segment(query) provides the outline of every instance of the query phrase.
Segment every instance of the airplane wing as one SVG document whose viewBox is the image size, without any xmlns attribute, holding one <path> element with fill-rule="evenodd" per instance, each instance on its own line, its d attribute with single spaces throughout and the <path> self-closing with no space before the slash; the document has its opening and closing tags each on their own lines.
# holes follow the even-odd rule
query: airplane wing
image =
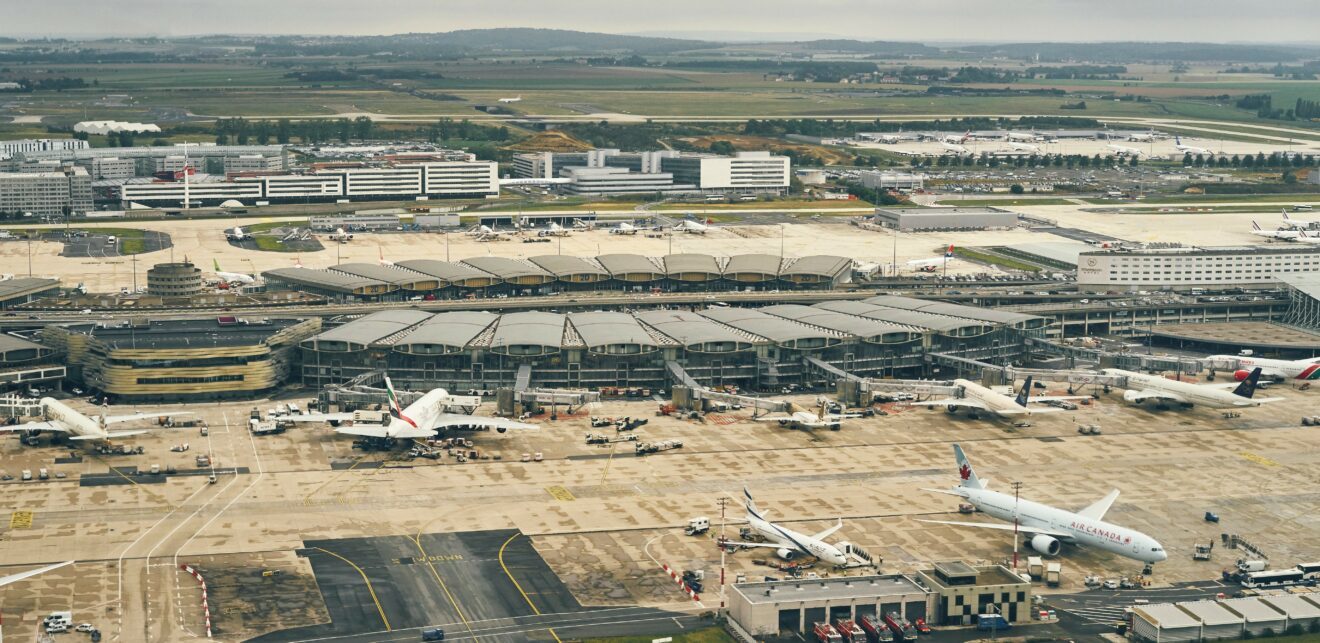
<svg viewBox="0 0 1320 643">
<path fill-rule="evenodd" d="M 1095 520 L 1102 520 L 1105 515 L 1121 492 L 1117 489 L 1114 489 L 1102 499 L 1077 512 L 1081 516 Z"/>
<path fill-rule="evenodd" d="M 108 432 L 103 434 L 69 436 L 68 439 L 77 441 L 98 440 L 138 435 L 148 433 L 148 430 L 135 430 L 131 431 Z"/>
<path fill-rule="evenodd" d="M 7 576 L 0 577 L 0 586 L 6 585 L 68 565 L 72 564 L 76 561 L 65 561 L 15 574 Z"/>
<path fill-rule="evenodd" d="M 1273 397 L 1269 398 L 1250 398 L 1252 399 L 1243 398 L 1242 402 L 1236 404 L 1236 406 L 1241 406 L 1245 407 L 1250 406 L 1254 406 L 1257 404 L 1263 404 L 1281 401 L 1285 399 L 1281 397 Z"/>
<path fill-rule="evenodd" d="M 126 415 L 110 416 L 104 416 L 101 421 L 106 425 L 125 422 L 147 419 L 188 415 L 192 415 L 192 412 L 147 412 Z"/>
<path fill-rule="evenodd" d="M 949 408 L 968 408 L 986 411 L 992 410 L 983 403 L 974 399 L 964 398 L 946 398 L 946 399 L 930 401 L 918 401 L 908 402 L 909 406 L 927 406 Z"/>
<path fill-rule="evenodd" d="M 1033 396 L 1028 398 L 1029 403 L 1032 402 L 1059 401 L 1065 401 L 1085 399 L 1090 399 L 1092 396 L 1084 395 L 1063 395 L 1061 396 Z"/>
<path fill-rule="evenodd" d="M 52 431 L 67 432 L 70 430 L 61 423 L 48 421 L 42 421 L 38 422 L 28 422 L 23 424 L 15 425 L 0 426 L 0 432 L 33 431 Z"/>
<path fill-rule="evenodd" d="M 321 413 L 291 414 L 277 417 L 273 419 L 279 422 L 312 423 L 348 422 L 354 420 L 354 414 L 350 412 L 339 412 L 337 413 Z"/>
<path fill-rule="evenodd" d="M 340 427 L 335 429 L 335 433 L 365 437 L 383 438 L 388 437 L 387 432 L 387 428 L 383 425 L 357 425 Z M 432 432 L 425 435 L 415 437 L 428 437 Z"/>
<path fill-rule="evenodd" d="M 1016 528 L 1012 524 L 983 523 L 969 522 L 945 521 L 927 520 L 919 519 L 920 522 L 968 527 L 983 528 L 1008 531 L 1012 531 Z M 1019 532 L 1033 534 L 1043 534 L 1061 538 L 1072 539 L 1072 534 L 1054 530 L 1036 528 L 1020 525 L 1015 529 Z"/>
<path fill-rule="evenodd" d="M 1139 403 L 1148 400 L 1169 401 L 1181 403 L 1186 402 L 1183 397 L 1169 392 L 1146 389 L 1130 391 L 1124 396 L 1128 401 Z"/>
<path fill-rule="evenodd" d="M 833 526 L 813 535 L 813 538 L 817 540 L 823 540 L 839 530 L 843 525 L 843 524 L 840 518 L 839 521 Z"/>
<path fill-rule="evenodd" d="M 434 430 L 440 430 L 455 427 L 482 427 L 494 429 L 500 432 L 511 430 L 536 430 L 541 428 L 537 425 L 524 423 L 504 418 L 448 413 L 437 414 Z"/>
<path fill-rule="evenodd" d="M 726 541 L 722 541 L 722 545 L 744 547 L 750 548 L 757 547 L 781 549 L 781 548 L 796 549 L 798 548 L 791 546 L 787 546 L 783 544 L 766 542 L 767 543 L 746 542 L 725 540 Z"/>
</svg>

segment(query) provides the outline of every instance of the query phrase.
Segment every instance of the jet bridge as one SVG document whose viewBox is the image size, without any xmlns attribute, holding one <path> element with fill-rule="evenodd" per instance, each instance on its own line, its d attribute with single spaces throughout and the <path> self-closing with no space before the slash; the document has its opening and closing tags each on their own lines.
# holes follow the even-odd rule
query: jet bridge
<svg viewBox="0 0 1320 643">
<path fill-rule="evenodd" d="M 17 395 L 7 395 L 0 398 L 0 417 L 15 418 L 43 416 L 45 412 L 44 408 L 38 399 L 28 398 Z"/>
<path fill-rule="evenodd" d="M 732 404 L 737 404 L 754 409 L 754 413 L 762 411 L 770 413 L 790 413 L 792 404 L 790 402 L 715 391 L 705 387 L 696 380 L 676 361 L 666 361 L 666 368 L 675 384 L 672 398 L 675 405 L 686 410 L 703 410 L 704 404 L 702 400 Z"/>
</svg>

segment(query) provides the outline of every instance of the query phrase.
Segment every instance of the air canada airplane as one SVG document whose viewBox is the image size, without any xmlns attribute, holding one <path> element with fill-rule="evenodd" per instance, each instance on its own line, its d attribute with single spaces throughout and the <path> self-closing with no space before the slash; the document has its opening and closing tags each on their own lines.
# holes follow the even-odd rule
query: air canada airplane
<svg viewBox="0 0 1320 643">
<path fill-rule="evenodd" d="M 945 408 L 949 413 L 954 413 L 960 408 L 968 409 L 970 413 L 987 412 L 1002 416 L 1029 415 L 1039 413 L 1057 412 L 1063 409 L 1049 407 L 1032 409 L 1028 404 L 1032 402 L 1061 401 L 1087 398 L 1090 396 L 1047 396 L 1031 398 L 1030 394 L 1034 377 L 1028 377 L 1015 398 L 995 391 L 978 383 L 963 379 L 954 380 L 954 384 L 960 389 L 959 396 L 930 401 L 910 402 L 914 406 L 936 406 Z"/>
<path fill-rule="evenodd" d="M 447 412 L 447 408 L 458 407 L 474 409 L 482 402 L 479 396 L 456 396 L 441 388 L 433 389 L 405 408 L 401 407 L 390 379 L 386 376 L 385 381 L 389 405 L 389 421 L 385 424 L 335 426 L 336 433 L 375 438 L 406 439 L 430 438 L 438 431 L 460 427 L 479 427 L 490 428 L 502 433 L 508 430 L 532 430 L 540 427 L 503 418 L 479 416 Z M 309 413 L 284 416 L 280 421 L 301 422 L 317 422 L 335 425 L 354 420 L 354 414 L 347 412 L 334 413 Z"/>
<path fill-rule="evenodd" d="M 38 400 L 46 420 L 5 426 L 0 426 L 0 431 L 8 432 L 17 431 L 29 431 L 33 432 L 48 431 L 66 434 L 68 439 L 78 441 L 99 441 L 148 433 L 148 429 L 121 431 L 107 431 L 109 425 L 133 421 L 185 415 L 191 415 L 191 412 L 149 412 L 124 415 L 101 415 L 90 417 L 56 399 L 45 397 Z"/>
<path fill-rule="evenodd" d="M 802 534 L 767 520 L 765 514 L 758 510 L 749 491 L 744 487 L 746 519 L 752 532 L 763 538 L 768 542 L 752 542 L 722 541 L 720 546 L 771 548 L 775 550 L 778 557 L 785 560 L 791 560 L 799 556 L 813 557 L 837 566 L 847 565 L 847 556 L 843 553 L 847 548 L 846 544 L 832 545 L 823 541 L 842 527 L 841 519 L 833 526 L 813 535 Z"/>
<path fill-rule="evenodd" d="M 1160 543 L 1145 534 L 1103 521 L 1104 517 L 1120 493 L 1116 488 L 1100 500 L 1076 512 L 1066 510 L 1023 499 L 1015 499 L 1014 495 L 988 490 L 989 481 L 978 478 L 961 447 L 954 443 L 953 449 L 961 480 L 959 485 L 949 490 L 926 489 L 933 492 L 964 498 L 981 512 L 1012 524 L 925 520 L 920 522 L 1021 532 L 1028 538 L 1029 547 L 1043 555 L 1055 556 L 1060 553 L 1063 543 L 1089 546 L 1147 563 L 1156 563 L 1167 559 L 1167 554 Z"/>
</svg>

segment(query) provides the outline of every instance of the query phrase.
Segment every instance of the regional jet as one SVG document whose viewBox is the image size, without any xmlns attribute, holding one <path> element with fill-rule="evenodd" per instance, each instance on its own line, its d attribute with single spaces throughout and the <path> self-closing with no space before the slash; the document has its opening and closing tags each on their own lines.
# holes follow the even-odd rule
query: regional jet
<svg viewBox="0 0 1320 643">
<path fill-rule="evenodd" d="M 1103 374 L 1126 377 L 1128 382 L 1123 396 L 1125 401 L 1139 405 L 1148 400 L 1155 400 L 1161 403 L 1174 402 L 1186 408 L 1199 404 L 1213 409 L 1252 407 L 1285 399 L 1281 398 L 1253 398 L 1262 371 L 1262 367 L 1258 366 L 1230 391 L 1225 389 L 1234 384 L 1199 384 L 1168 379 L 1159 375 L 1150 375 L 1118 369 L 1103 369 Z"/>
<path fill-rule="evenodd" d="M 680 231 L 692 234 L 699 234 L 703 235 L 708 232 L 711 221 L 709 218 L 703 223 L 692 220 L 685 220 L 674 226 L 672 230 Z"/>
<path fill-rule="evenodd" d="M 1063 409 L 1051 407 L 1033 409 L 1028 405 L 1032 402 L 1061 401 L 1083 399 L 1090 396 L 1046 396 L 1029 398 L 1034 377 L 1028 377 L 1015 398 L 995 391 L 978 383 L 963 379 L 954 380 L 954 384 L 959 390 L 959 395 L 938 400 L 911 402 L 913 406 L 943 407 L 950 414 L 955 413 L 960 408 L 968 409 L 970 415 L 974 417 L 980 412 L 988 412 L 1000 416 L 1030 415 L 1040 413 L 1058 412 Z"/>
<path fill-rule="evenodd" d="M 1167 554 L 1161 544 L 1148 535 L 1104 521 L 1104 516 L 1119 495 L 1119 490 L 1115 489 L 1098 501 L 1077 512 L 1057 508 L 988 489 L 989 480 L 982 481 L 977 476 L 961 447 L 954 443 L 953 448 L 961 480 L 959 485 L 950 490 L 926 490 L 963 498 L 983 513 L 1012 524 L 925 520 L 920 522 L 1020 532 L 1025 535 L 1031 548 L 1044 555 L 1055 556 L 1059 554 L 1064 543 L 1090 546 L 1149 564 L 1167 560 Z"/>
<path fill-rule="evenodd" d="M 942 266 L 947 265 L 948 261 L 954 257 L 954 245 L 950 244 L 942 257 L 912 260 L 905 262 L 907 266 L 915 270 L 926 272 L 932 272 Z"/>
<path fill-rule="evenodd" d="M 1213 155 L 1213 152 L 1205 148 L 1187 145 L 1182 144 L 1179 136 L 1175 136 L 1175 147 L 1178 151 L 1194 155 Z"/>
<path fill-rule="evenodd" d="M 354 414 L 349 412 L 296 414 L 280 417 L 280 421 L 299 422 L 315 422 L 331 424 L 337 433 L 372 438 L 406 439 L 429 438 L 441 430 L 464 427 L 495 429 L 499 434 L 511 430 L 539 430 L 538 426 L 496 417 L 488 417 L 446 412 L 450 408 L 474 409 L 482 402 L 479 396 L 456 396 L 441 388 L 433 389 L 406 407 L 401 407 L 390 379 L 386 376 L 385 381 L 389 407 L 389 422 L 384 424 L 336 426 L 354 419 Z"/>
<path fill-rule="evenodd" d="M 522 99 L 521 95 L 514 97 L 499 98 L 498 101 L 500 103 L 513 103 L 520 102 Z"/>
<path fill-rule="evenodd" d="M 225 282 L 232 284 L 251 285 L 255 283 L 255 279 L 252 275 L 240 273 L 235 273 L 222 271 L 218 263 L 218 259 L 213 259 L 214 273 L 216 277 Z"/>
<path fill-rule="evenodd" d="M 68 439 L 78 441 L 99 441 L 148 433 L 146 429 L 113 432 L 106 430 L 109 425 L 133 421 L 187 415 L 192 412 L 150 412 L 125 415 L 108 415 L 102 414 L 95 417 L 89 417 L 58 400 L 45 396 L 37 402 L 42 407 L 45 420 L 5 426 L 0 426 L 0 432 L 24 431 L 31 432 L 49 431 L 68 435 Z"/>
<path fill-rule="evenodd" d="M 832 527 L 813 535 L 805 535 L 768 521 L 765 514 L 758 510 L 749 491 L 744 487 L 746 517 L 750 530 L 757 535 L 763 538 L 768 542 L 755 542 L 721 541 L 721 546 L 771 548 L 775 550 L 778 557 L 785 560 L 791 560 L 800 555 L 812 557 L 839 566 L 847 565 L 846 544 L 832 545 L 823 541 L 842 527 L 841 519 Z"/>
</svg>

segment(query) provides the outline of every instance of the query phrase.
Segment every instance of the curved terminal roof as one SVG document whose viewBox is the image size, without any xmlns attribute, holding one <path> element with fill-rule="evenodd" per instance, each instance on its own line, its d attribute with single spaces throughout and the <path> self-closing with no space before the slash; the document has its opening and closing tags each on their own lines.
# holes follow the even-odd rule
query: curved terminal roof
<svg viewBox="0 0 1320 643">
<path fill-rule="evenodd" d="M 585 346 L 594 352 L 621 354 L 648 352 L 657 349 L 659 345 L 649 332 L 630 314 L 619 312 L 603 312 L 593 312 L 573 313 L 568 315 L 569 321 Z"/>
<path fill-rule="evenodd" d="M 394 266 L 437 278 L 449 285 L 460 287 L 484 287 L 498 283 L 498 278 L 491 274 L 463 263 L 458 263 L 428 259 L 399 261 Z"/>
<path fill-rule="evenodd" d="M 979 334 L 991 330 L 991 325 L 984 322 L 917 311 L 885 307 L 858 301 L 832 301 L 815 304 L 812 307 L 929 330 L 944 334 L 966 335 Z"/>
<path fill-rule="evenodd" d="M 782 261 L 779 256 L 764 254 L 745 254 L 731 256 L 724 267 L 723 274 L 725 278 L 745 282 L 768 281 L 778 278 Z"/>
<path fill-rule="evenodd" d="M 554 275 L 534 264 L 525 261 L 503 257 L 489 256 L 465 258 L 464 263 L 477 269 L 494 275 L 507 282 L 516 283 L 546 283 L 554 280 Z"/>
<path fill-rule="evenodd" d="M 756 309 L 734 308 L 711 308 L 700 312 L 702 316 L 750 333 L 767 338 L 779 345 L 791 348 L 814 348 L 828 346 L 840 343 L 848 336 L 844 333 L 810 326 L 766 313 Z"/>
<path fill-rule="evenodd" d="M 502 315 L 489 341 L 489 345 L 494 352 L 509 354 L 536 354 L 557 352 L 564 346 L 565 328 L 565 316 L 561 314 L 537 311 L 507 313 Z"/>
<path fill-rule="evenodd" d="M 891 295 L 883 295 L 863 300 L 864 302 L 887 307 L 926 312 L 1013 326 L 1017 327 L 1043 325 L 1044 318 L 1025 314 L 964 305 L 935 300 L 927 300 Z"/>
<path fill-rule="evenodd" d="M 886 321 L 852 315 L 804 305 L 787 304 L 767 307 L 759 309 L 764 312 L 803 323 L 841 332 L 876 343 L 893 343 L 909 341 L 921 335 L 912 327 Z"/>
<path fill-rule="evenodd" d="M 303 342 L 303 345 L 319 350 L 321 344 L 335 343 L 336 347 L 331 350 L 338 350 L 338 344 L 346 345 L 346 350 L 360 350 L 371 346 L 388 345 L 392 344 L 415 326 L 432 318 L 429 313 L 416 310 L 399 309 L 381 311 L 367 315 L 317 335 Z"/>
<path fill-rule="evenodd" d="M 319 270 L 300 267 L 274 269 L 263 272 L 263 278 L 270 279 L 349 294 L 360 294 L 370 288 L 384 288 L 386 292 L 398 289 L 391 284 L 375 279 L 327 270 Z"/>
<path fill-rule="evenodd" d="M 367 263 L 349 263 L 330 267 L 332 271 L 363 278 L 372 279 L 390 284 L 401 289 L 417 291 L 428 291 L 438 289 L 444 285 L 439 279 L 387 265 L 379 265 Z"/>
<path fill-rule="evenodd" d="M 718 262 L 713 256 L 701 254 L 671 254 L 662 258 L 668 278 L 686 281 L 712 281 L 720 278 L 723 274 Z"/>
<path fill-rule="evenodd" d="M 841 273 L 851 269 L 854 260 L 842 257 L 826 255 L 812 255 L 795 259 L 780 271 L 781 278 L 800 277 L 834 278 Z"/>
<path fill-rule="evenodd" d="M 763 344 L 768 342 L 764 338 L 717 323 L 693 312 L 682 310 L 653 310 L 634 313 L 634 317 L 643 323 L 688 349 L 699 352 L 727 352 L 750 349 L 754 344 Z"/>
<path fill-rule="evenodd" d="M 499 319 L 499 315 L 482 311 L 461 311 L 440 313 L 414 327 L 412 331 L 394 343 L 394 350 L 401 352 L 415 354 L 432 354 L 457 352 L 463 350 Z"/>
<path fill-rule="evenodd" d="M 654 281 L 665 278 L 665 271 L 651 259 L 642 255 L 632 254 L 607 254 L 596 257 L 596 261 L 617 280 L 633 282 Z"/>
<path fill-rule="evenodd" d="M 555 276 L 559 281 L 581 283 L 602 281 L 610 277 L 609 272 L 590 260 L 575 256 L 565 255 L 543 255 L 531 257 L 527 260 Z"/>
</svg>

